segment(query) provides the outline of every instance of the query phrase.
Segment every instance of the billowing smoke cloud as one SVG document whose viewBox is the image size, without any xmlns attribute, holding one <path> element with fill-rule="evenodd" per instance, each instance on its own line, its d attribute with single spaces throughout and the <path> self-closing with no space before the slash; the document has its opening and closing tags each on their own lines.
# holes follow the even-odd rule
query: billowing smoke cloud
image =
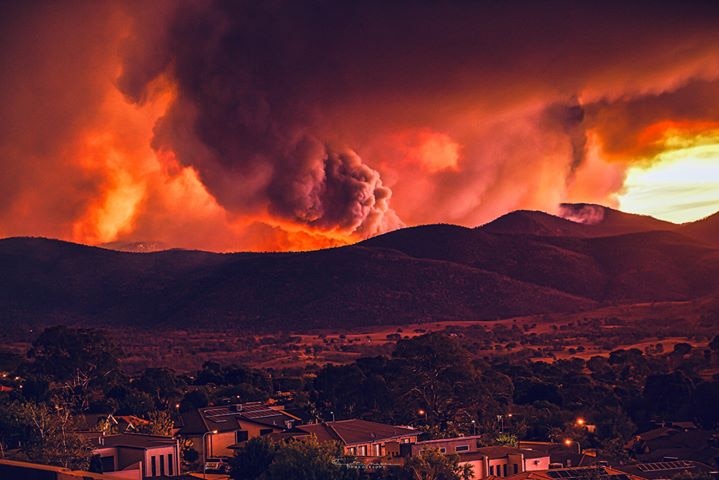
<svg viewBox="0 0 719 480">
<path fill-rule="evenodd" d="M 200 0 L 173 2 L 83 2 L 4 5 L 0 33 L 0 113 L 5 125 L 0 131 L 0 235 L 37 234 L 90 242 L 149 240 L 186 247 L 218 249 L 301 249 L 340 244 L 408 224 L 444 222 L 478 225 L 515 208 L 554 210 L 565 200 L 615 204 L 628 165 L 651 160 L 671 128 L 691 139 L 719 125 L 717 5 L 713 2 L 553 2 L 551 8 L 537 2 L 329 1 L 243 1 Z"/>
<path fill-rule="evenodd" d="M 119 85 L 134 101 L 139 102 L 148 97 L 147 88 L 159 75 L 168 74 L 177 87 L 177 98 L 170 110 L 157 125 L 153 144 L 158 150 L 173 152 L 181 163 L 196 168 L 203 182 L 220 203 L 231 211 L 244 213 L 261 211 L 321 229 L 374 234 L 402 225 L 389 206 L 391 191 L 383 185 L 379 172 L 370 167 L 348 146 L 321 130 L 322 96 L 338 88 L 323 58 L 313 58 L 320 46 L 304 43 L 333 41 L 333 36 L 316 38 L 308 24 L 293 18 L 293 13 L 305 16 L 308 22 L 322 19 L 304 15 L 304 7 L 295 2 L 292 14 L 274 4 L 247 2 L 216 2 L 212 4 L 184 4 L 174 11 L 167 31 L 158 40 L 156 32 L 143 23 L 139 40 L 143 46 L 150 40 L 142 35 L 149 33 L 165 54 L 138 58 L 130 53 Z M 294 21 L 299 21 L 299 31 L 295 31 Z M 141 47 L 132 52 L 145 52 Z"/>
</svg>

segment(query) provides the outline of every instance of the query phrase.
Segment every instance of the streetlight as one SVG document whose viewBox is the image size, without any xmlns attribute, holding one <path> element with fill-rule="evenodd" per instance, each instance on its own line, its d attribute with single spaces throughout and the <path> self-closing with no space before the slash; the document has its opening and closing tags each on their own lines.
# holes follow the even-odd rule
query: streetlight
<svg viewBox="0 0 719 480">
<path fill-rule="evenodd" d="M 427 412 L 425 409 L 421 409 L 421 407 L 417 412 L 419 416 L 424 416 L 425 422 L 426 424 L 427 420 Z"/>
<path fill-rule="evenodd" d="M 564 440 L 564 444 L 569 447 L 570 446 L 574 443 L 578 444 L 577 445 L 578 454 L 581 454 L 581 446 L 579 441 L 576 441 L 568 438 Z"/>
<path fill-rule="evenodd" d="M 471 423 L 473 428 L 473 435 L 475 436 L 477 435 L 476 428 L 476 421 L 474 419 L 470 421 L 472 422 Z"/>
<path fill-rule="evenodd" d="M 584 426 L 586 422 L 584 418 L 580 417 L 578 417 L 575 422 L 577 426 L 582 427 Z"/>
<path fill-rule="evenodd" d="M 203 456 L 202 454 L 203 464 L 203 479 L 206 479 L 206 465 L 207 461 L 206 452 L 206 436 L 209 434 L 217 434 L 219 430 L 214 430 L 206 432 L 202 435 L 202 448 Z"/>
</svg>

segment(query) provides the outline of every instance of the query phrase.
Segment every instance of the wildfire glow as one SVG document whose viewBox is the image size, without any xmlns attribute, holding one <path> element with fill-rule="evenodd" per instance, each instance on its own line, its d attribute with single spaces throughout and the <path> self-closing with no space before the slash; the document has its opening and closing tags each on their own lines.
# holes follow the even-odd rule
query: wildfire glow
<svg viewBox="0 0 719 480">
<path fill-rule="evenodd" d="M 699 144 L 687 147 L 688 139 L 679 137 L 669 137 L 665 145 L 680 147 L 657 154 L 648 166 L 629 167 L 624 185 L 624 193 L 619 196 L 620 208 L 624 211 L 651 215 L 663 219 L 679 223 L 691 221 L 713 214 L 719 209 L 719 135 L 713 138 L 714 143 L 707 143 L 708 135 L 702 135 Z"/>
</svg>

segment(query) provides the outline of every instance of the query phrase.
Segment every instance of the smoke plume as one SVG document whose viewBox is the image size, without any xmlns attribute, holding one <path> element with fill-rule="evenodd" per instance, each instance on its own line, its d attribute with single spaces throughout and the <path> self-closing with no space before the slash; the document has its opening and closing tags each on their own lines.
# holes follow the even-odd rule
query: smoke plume
<svg viewBox="0 0 719 480">
<path fill-rule="evenodd" d="M 154 241 L 176 246 L 220 250 L 290 250 L 340 245 L 405 225 L 438 222 L 478 225 L 515 208 L 558 211 L 560 202 L 618 203 L 628 167 L 652 164 L 657 153 L 683 143 L 719 141 L 718 8 L 714 2 L 553 2 L 551 6 L 530 1 L 486 2 L 277 0 L 266 1 L 183 0 L 162 2 L 22 2 L 2 4 L 0 35 L 0 235 L 43 235 L 90 243 Z"/>
</svg>

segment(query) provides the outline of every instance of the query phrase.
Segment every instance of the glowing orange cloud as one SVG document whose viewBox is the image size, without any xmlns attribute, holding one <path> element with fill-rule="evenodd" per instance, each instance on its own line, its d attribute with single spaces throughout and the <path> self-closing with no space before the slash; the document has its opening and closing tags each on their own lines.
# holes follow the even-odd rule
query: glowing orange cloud
<svg viewBox="0 0 719 480">
<path fill-rule="evenodd" d="M 621 9 L 596 10 L 579 4 L 567 5 L 585 23 L 567 25 L 566 16 L 539 9 L 521 18 L 505 7 L 443 5 L 429 10 L 418 4 L 409 16 L 404 2 L 393 2 L 381 16 L 365 3 L 348 17 L 341 1 L 327 7 L 346 23 L 331 22 L 318 34 L 314 14 L 287 1 L 293 22 L 273 21 L 286 9 L 269 10 L 257 19 L 268 24 L 247 26 L 242 6 L 210 1 L 199 3 L 154 2 L 146 6 L 87 1 L 66 9 L 45 3 L 24 11 L 19 2 L 2 38 L 8 63 L 0 72 L 0 168 L 0 236 L 41 235 L 94 244 L 121 241 L 157 241 L 175 247 L 221 250 L 303 250 L 347 244 L 405 224 L 445 222 L 476 226 L 519 207 L 552 211 L 560 202 L 577 201 L 618 205 L 633 168 L 682 160 L 666 152 L 703 153 L 689 148 L 719 143 L 719 69 L 713 60 L 717 47 L 715 25 L 689 6 L 676 13 L 687 20 L 677 35 L 667 35 L 667 12 L 644 12 L 656 21 L 637 24 Z M 233 44 L 242 40 L 253 46 L 271 44 L 273 55 Z M 638 30 L 637 41 L 627 46 L 625 32 Z M 365 36 L 368 25 L 379 35 Z"/>
</svg>

